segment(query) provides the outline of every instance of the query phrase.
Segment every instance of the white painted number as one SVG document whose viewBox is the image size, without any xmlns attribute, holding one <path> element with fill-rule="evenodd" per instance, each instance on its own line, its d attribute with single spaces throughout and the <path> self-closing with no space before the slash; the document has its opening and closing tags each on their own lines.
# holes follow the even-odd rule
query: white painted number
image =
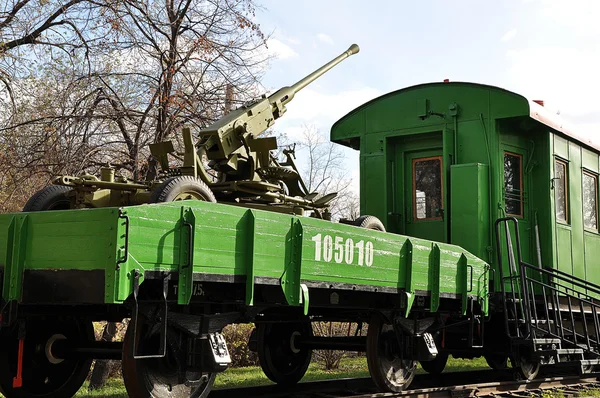
<svg viewBox="0 0 600 398">
<path fill-rule="evenodd" d="M 317 234 L 310 239 L 315 243 L 315 261 L 320 261 L 331 262 L 332 260 L 339 264 L 343 262 L 350 264 L 354 263 L 355 251 L 357 251 L 357 264 L 360 266 L 372 266 L 374 258 L 374 247 L 372 242 L 361 240 L 356 243 L 350 238 L 346 238 L 345 242 L 343 237 L 327 235 Z"/>
<path fill-rule="evenodd" d="M 354 256 L 354 243 L 352 239 L 348 238 L 345 243 L 345 260 L 346 264 L 350 264 L 353 262 Z"/>
<path fill-rule="evenodd" d="M 343 239 L 342 237 L 335 237 L 334 241 L 335 249 L 335 253 L 334 258 L 335 262 L 339 264 L 343 261 L 344 254 Z"/>
<path fill-rule="evenodd" d="M 333 253 L 332 246 L 332 238 L 329 234 L 324 237 L 323 244 L 323 257 L 324 261 L 329 262 L 331 261 L 332 257 L 332 251 Z"/>
</svg>

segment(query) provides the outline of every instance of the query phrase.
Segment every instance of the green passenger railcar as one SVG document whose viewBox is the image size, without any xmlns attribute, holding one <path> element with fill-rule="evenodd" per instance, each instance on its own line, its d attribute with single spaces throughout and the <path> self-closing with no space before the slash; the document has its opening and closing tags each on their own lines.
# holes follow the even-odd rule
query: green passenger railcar
<svg viewBox="0 0 600 398">
<path fill-rule="evenodd" d="M 536 345 L 535 333 L 559 347 L 563 344 L 579 348 L 585 340 L 582 356 L 598 358 L 598 325 L 594 300 L 598 298 L 600 243 L 598 216 L 598 184 L 600 141 L 588 139 L 570 128 L 556 115 L 545 108 L 542 101 L 531 101 L 520 95 L 500 88 L 480 84 L 443 82 L 415 86 L 388 93 L 357 108 L 336 122 L 331 130 L 331 140 L 360 151 L 360 188 L 361 212 L 382 218 L 388 231 L 457 245 L 466 249 L 493 265 L 491 291 L 496 295 L 492 305 L 500 315 L 492 318 L 491 323 L 506 327 L 487 328 L 486 352 L 490 363 L 505 362 L 515 337 L 525 337 Z M 570 311 L 572 326 L 561 329 L 562 321 L 559 308 Z M 529 323 L 524 331 L 517 325 L 518 321 Z M 546 349 L 550 347 L 539 341 L 538 346 Z M 593 341 L 586 340 L 588 333 Z"/>
</svg>

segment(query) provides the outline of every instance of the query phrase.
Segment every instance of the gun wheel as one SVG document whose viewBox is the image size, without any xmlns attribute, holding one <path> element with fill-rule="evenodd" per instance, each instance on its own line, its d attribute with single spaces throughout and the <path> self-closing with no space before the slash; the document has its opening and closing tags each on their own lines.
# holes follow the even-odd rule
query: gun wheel
<svg viewBox="0 0 600 398">
<path fill-rule="evenodd" d="M 386 230 L 383 224 L 377 217 L 368 215 L 363 215 L 356 219 L 357 220 L 352 221 L 352 225 L 364 228 L 385 232 Z"/>
<path fill-rule="evenodd" d="M 24 212 L 54 210 L 65 210 L 71 208 L 71 202 L 67 194 L 72 190 L 70 187 L 58 185 L 50 185 L 38 191 L 32 196 L 28 200 L 23 209 Z"/>
<path fill-rule="evenodd" d="M 210 202 L 216 202 L 215 196 L 209 187 L 203 182 L 191 176 L 177 176 L 168 178 L 153 191 L 150 199 L 150 203 L 157 203 L 187 200 L 198 200 Z"/>
<path fill-rule="evenodd" d="M 92 360 L 83 358 L 65 359 L 57 358 L 52 355 L 52 342 L 58 339 L 65 339 L 73 341 L 83 341 L 94 340 L 94 332 L 92 323 L 73 319 L 40 319 L 38 320 L 27 320 L 25 324 L 25 335 L 23 355 L 22 386 L 18 388 L 13 388 L 13 379 L 17 374 L 19 344 L 18 335 L 18 325 L 2 332 L 0 347 L 0 391 L 8 398 L 65 397 L 72 397 L 82 386 L 90 370 Z"/>
<path fill-rule="evenodd" d="M 212 373 L 204 373 L 192 371 L 181 370 L 180 364 L 186 357 L 178 343 L 177 330 L 169 329 L 167 337 L 167 352 L 165 358 L 133 359 L 134 331 L 131 322 L 126 333 L 123 345 L 122 364 L 122 374 L 127 393 L 131 397 L 166 398 L 206 398 L 210 392 L 216 375 Z M 138 319 L 137 351 L 146 354 L 156 354 L 159 350 L 160 341 L 159 328 L 149 324 L 143 316 Z"/>
<path fill-rule="evenodd" d="M 403 359 L 401 355 L 396 334 L 391 324 L 387 324 L 381 316 L 374 316 L 369 323 L 367 338 L 367 361 L 368 367 L 371 377 L 378 388 L 383 391 L 396 392 L 401 392 L 409 386 L 415 375 L 417 362 L 412 360 Z"/>
<path fill-rule="evenodd" d="M 295 345 L 296 338 L 300 336 L 312 336 L 312 325 L 308 322 L 291 322 L 287 323 L 265 323 L 257 325 L 258 349 L 259 362 L 264 373 L 271 381 L 281 385 L 292 385 L 300 381 L 305 374 L 309 366 L 312 354 L 312 350 L 307 348 L 302 348 Z"/>
</svg>

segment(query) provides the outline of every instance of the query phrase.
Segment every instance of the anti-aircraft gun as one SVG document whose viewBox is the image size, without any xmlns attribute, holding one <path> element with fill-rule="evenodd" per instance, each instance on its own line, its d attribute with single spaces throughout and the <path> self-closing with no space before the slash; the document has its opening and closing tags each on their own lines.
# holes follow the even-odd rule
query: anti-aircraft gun
<svg viewBox="0 0 600 398">
<path fill-rule="evenodd" d="M 170 156 L 176 156 L 173 143 L 169 141 L 151 144 L 149 149 L 160 165 L 159 177 L 152 181 L 138 182 L 116 177 L 113 169 L 109 167 L 103 168 L 100 178 L 90 175 L 74 176 L 62 176 L 55 179 L 53 186 L 47 187 L 32 196 L 25 207 L 25 211 L 91 207 L 125 206 L 138 204 L 190 199 L 225 202 L 250 207 L 266 208 L 270 210 L 302 214 L 309 209 L 315 217 L 329 218 L 328 206 L 335 197 L 336 192 L 320 196 L 315 192 L 309 192 L 298 172 L 293 148 L 282 150 L 286 161 L 279 161 L 272 153 L 278 148 L 276 137 L 258 137 L 273 125 L 286 111 L 286 106 L 299 91 L 348 57 L 359 52 L 359 47 L 354 43 L 349 49 L 293 85 L 282 88 L 269 96 L 264 95 L 230 112 L 214 123 L 199 132 L 199 140 L 195 145 L 191 130 L 183 128 L 183 164 L 178 167 L 170 167 Z"/>
</svg>

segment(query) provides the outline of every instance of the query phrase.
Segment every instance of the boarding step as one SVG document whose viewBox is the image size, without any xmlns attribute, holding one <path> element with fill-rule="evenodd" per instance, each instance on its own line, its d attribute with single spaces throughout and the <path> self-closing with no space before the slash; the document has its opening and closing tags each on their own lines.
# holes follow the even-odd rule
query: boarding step
<svg viewBox="0 0 600 398">
<path fill-rule="evenodd" d="M 523 299 L 519 298 L 515 298 L 507 297 L 505 298 L 506 302 L 513 303 L 513 302 L 515 303 L 519 303 L 523 301 Z"/>
<path fill-rule="evenodd" d="M 534 338 L 533 341 L 534 345 L 550 345 L 554 344 L 555 345 L 560 346 L 561 343 L 561 339 L 557 338 Z"/>
<path fill-rule="evenodd" d="M 533 339 L 533 344 L 560 344 L 560 339 L 554 339 L 550 338 L 552 339 Z"/>
<path fill-rule="evenodd" d="M 583 359 L 583 355 L 584 351 L 580 349 L 566 349 L 560 348 L 558 349 L 544 349 L 536 350 L 535 355 L 539 357 L 550 356 L 560 357 L 569 355 L 570 356 L 574 355 L 579 356 L 579 359 Z"/>
<path fill-rule="evenodd" d="M 531 324 L 535 326 L 546 325 L 550 325 L 554 326 L 555 322 L 554 320 L 537 320 L 531 319 Z M 509 318 L 508 321 L 514 323 L 524 324 L 527 322 L 523 319 L 519 319 Z"/>
<path fill-rule="evenodd" d="M 580 368 L 579 370 L 581 374 L 592 373 L 597 372 L 600 368 L 600 359 L 587 359 L 579 361 Z"/>
<path fill-rule="evenodd" d="M 575 364 L 584 359 L 584 351 L 581 349 L 564 349 L 560 348 L 558 349 L 548 349 L 536 350 L 533 355 L 544 365 L 564 365 Z"/>
<path fill-rule="evenodd" d="M 546 324 L 554 325 L 555 321 L 553 320 L 547 320 L 543 319 L 537 320 L 532 319 L 531 322 L 534 325 L 548 325 Z"/>
</svg>

